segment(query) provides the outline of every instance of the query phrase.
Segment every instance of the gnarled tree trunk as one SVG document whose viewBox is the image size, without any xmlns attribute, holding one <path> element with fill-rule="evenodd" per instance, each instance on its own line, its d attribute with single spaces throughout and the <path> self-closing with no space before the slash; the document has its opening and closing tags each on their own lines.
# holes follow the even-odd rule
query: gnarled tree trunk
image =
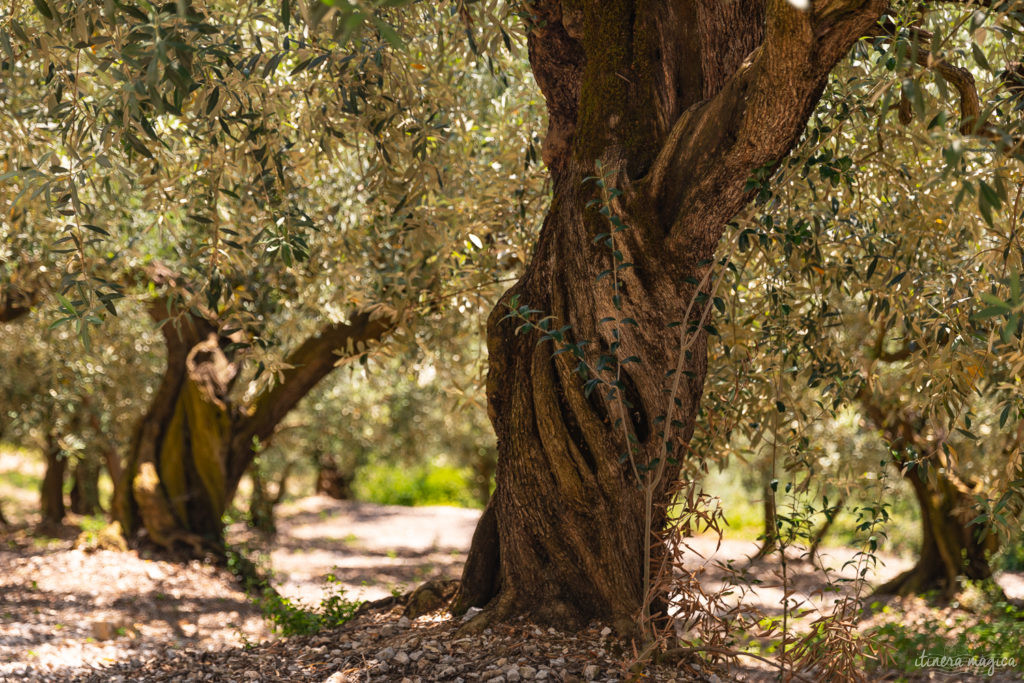
<svg viewBox="0 0 1024 683">
<path fill-rule="evenodd" d="M 939 471 L 925 473 L 919 465 L 905 470 L 904 477 L 912 486 L 920 508 L 922 528 L 921 548 L 916 565 L 877 588 L 875 592 L 881 595 L 910 595 L 936 591 L 946 599 L 954 597 L 959 588 L 959 579 L 985 580 L 993 577 L 989 558 L 998 548 L 998 536 L 983 524 L 970 524 L 979 512 L 970 493 L 961 489 L 954 481 Z"/>
<path fill-rule="evenodd" d="M 803 13 L 784 0 L 708 0 L 693 2 L 578 2 L 543 0 L 530 4 L 529 51 L 533 71 L 547 101 L 550 121 L 543 154 L 552 174 L 554 193 L 534 254 L 521 280 L 505 294 L 488 320 L 488 408 L 498 439 L 497 487 L 475 533 L 454 611 L 489 605 L 477 624 L 516 613 L 566 626 L 601 617 L 628 629 L 644 603 L 644 565 L 653 543 L 645 530 L 646 503 L 630 464 L 620 461 L 629 440 L 635 440 L 639 467 L 653 466 L 662 453 L 660 430 L 672 423 L 673 452 L 680 455 L 690 438 L 706 372 L 706 343 L 701 321 L 707 303 L 691 304 L 707 275 L 725 224 L 750 200 L 750 176 L 777 163 L 795 144 L 835 64 L 878 17 L 885 3 L 873 1 L 815 3 L 815 10 Z M 534 332 L 515 334 L 522 321 L 505 317 L 513 306 L 537 310 L 581 348 L 591 367 L 598 367 L 601 355 L 619 357 L 617 389 L 626 407 L 603 386 L 587 396 L 574 357 Z M 592 180 L 599 160 L 607 185 L 623 193 L 611 201 L 610 212 L 629 227 L 619 232 L 591 201 L 601 196 Z M 678 465 L 669 463 L 653 495 L 655 529 Z M 669 403 L 666 391 L 678 380 L 672 417 L 663 424 Z M 680 364 L 681 332 L 696 327 Z"/>
<path fill-rule="evenodd" d="M 975 492 L 957 478 L 954 464 L 944 455 L 940 442 L 929 442 L 928 426 L 921 416 L 901 407 L 886 406 L 866 383 L 859 396 L 866 415 L 882 433 L 893 456 L 893 464 L 900 468 L 903 477 L 912 487 L 921 513 L 922 533 L 920 554 L 915 566 L 877 588 L 875 592 L 881 595 L 908 595 L 936 591 L 946 598 L 952 598 L 958 590 L 960 577 L 979 581 L 992 577 L 989 557 L 998 550 L 998 536 L 990 526 L 984 523 L 972 524 L 982 511 L 975 502 Z M 913 460 L 907 458 L 908 453 L 916 455 Z"/>
<path fill-rule="evenodd" d="M 137 428 L 116 493 L 114 514 L 130 538 L 144 530 L 151 541 L 168 548 L 180 543 L 196 552 L 223 550 L 222 516 L 235 493 L 240 479 L 256 455 L 255 442 L 266 444 L 285 415 L 345 357 L 355 358 L 387 335 L 397 323 L 394 311 L 384 306 L 369 306 L 355 313 L 350 323 L 332 323 L 299 346 L 286 359 L 290 367 L 276 387 L 258 397 L 253 405 L 237 405 L 230 388 L 239 364 L 224 351 L 229 340 L 219 335 L 215 322 L 184 313 L 173 320 L 165 300 L 158 300 L 150 307 L 153 319 L 162 324 L 167 350 L 167 368 L 150 408 Z"/>
</svg>

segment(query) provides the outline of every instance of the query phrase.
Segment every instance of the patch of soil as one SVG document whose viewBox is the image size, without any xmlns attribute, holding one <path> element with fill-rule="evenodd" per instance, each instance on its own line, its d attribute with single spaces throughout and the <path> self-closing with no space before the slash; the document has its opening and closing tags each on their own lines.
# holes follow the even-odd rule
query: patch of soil
<svg viewBox="0 0 1024 683">
<path fill-rule="evenodd" d="M 168 648 L 228 648 L 240 646 L 247 640 L 260 640 L 270 635 L 266 623 L 229 574 L 217 568 L 197 562 L 178 564 L 146 559 L 133 552 L 75 550 L 69 540 L 53 540 L 43 548 L 9 539 L 0 554 L 0 680 L 20 679 L 66 681 L 69 670 L 145 658 Z"/>
<path fill-rule="evenodd" d="M 458 577 L 480 513 L 476 510 L 441 506 L 408 507 L 335 500 L 326 496 L 311 496 L 279 507 L 278 535 L 268 544 L 253 536 L 240 524 L 229 529 L 229 538 L 236 544 L 247 545 L 269 552 L 269 566 L 274 575 L 273 583 L 282 595 L 316 604 L 322 599 L 327 588 L 326 576 L 333 573 L 349 599 L 376 600 L 397 591 L 408 590 L 427 580 Z"/>
</svg>

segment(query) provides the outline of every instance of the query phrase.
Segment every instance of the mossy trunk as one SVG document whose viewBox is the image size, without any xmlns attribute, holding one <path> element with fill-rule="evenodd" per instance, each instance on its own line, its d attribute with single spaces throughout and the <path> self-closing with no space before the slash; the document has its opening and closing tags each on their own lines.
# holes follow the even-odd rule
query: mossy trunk
<svg viewBox="0 0 1024 683">
<path fill-rule="evenodd" d="M 229 486 L 226 467 L 226 457 L 231 434 L 232 414 L 225 400 L 237 369 L 224 354 L 214 326 L 210 322 L 191 316 L 183 316 L 162 325 L 167 351 L 167 366 L 160 386 L 148 411 L 137 428 L 123 466 L 115 514 L 128 539 L 143 533 L 152 542 L 169 548 L 180 542 L 198 552 L 205 550 L 220 551 L 222 544 L 222 517 L 227 505 Z M 155 303 L 154 319 L 163 320 L 170 316 Z"/>
<path fill-rule="evenodd" d="M 102 512 L 100 500 L 99 480 L 101 468 L 99 463 L 91 459 L 85 458 L 79 458 L 74 465 L 72 476 L 72 488 L 70 493 L 71 509 L 74 513 L 84 515 L 96 515 Z"/>
<path fill-rule="evenodd" d="M 131 506 L 119 511 L 119 521 L 129 537 L 144 530 L 151 541 L 166 547 L 183 543 L 198 551 L 204 550 L 220 551 L 222 546 L 222 518 L 234 487 L 228 479 L 226 466 L 229 456 L 231 417 L 226 407 L 208 400 L 191 379 L 184 377 L 169 405 L 154 405 L 137 434 L 125 463 L 122 486 L 131 492 Z"/>
<path fill-rule="evenodd" d="M 65 518 L 66 510 L 63 487 L 67 465 L 67 461 L 55 439 L 51 437 L 48 442 L 44 451 L 45 469 L 43 480 L 40 487 L 40 498 L 41 524 L 45 527 L 50 528 L 59 527 Z"/>
<path fill-rule="evenodd" d="M 963 491 L 951 480 L 940 472 L 927 473 L 920 467 L 913 467 L 903 475 L 911 485 L 920 508 L 922 529 L 921 549 L 916 564 L 910 569 L 877 588 L 876 593 L 880 595 L 909 595 L 936 592 L 945 599 L 950 599 L 959 591 L 961 579 L 980 580 L 990 579 L 993 573 L 988 559 L 998 548 L 998 536 L 983 524 L 974 525 L 970 523 L 979 513 L 970 493 Z"/>
<path fill-rule="evenodd" d="M 833 66 L 881 12 L 881 2 L 836 3 L 826 18 L 800 12 L 786 2 L 566 2 L 543 0 L 529 5 L 529 53 L 533 71 L 547 101 L 550 124 L 542 153 L 553 177 L 553 199 L 532 258 L 520 281 L 503 296 L 487 323 L 490 365 L 487 388 L 490 416 L 498 438 L 497 486 L 474 536 L 454 610 L 489 606 L 468 629 L 518 613 L 566 627 L 600 618 L 628 630 L 646 601 L 645 568 L 659 547 L 648 532 L 659 530 L 669 492 L 690 438 L 706 372 L 706 318 L 712 262 L 726 224 L 752 196 L 748 181 L 755 170 L 776 164 L 796 142 Z M 517 333 L 524 320 L 507 315 L 525 306 L 534 325 L 545 315 L 556 338 L 543 339 L 544 328 Z M 606 383 L 588 393 L 578 369 L 577 350 Z M 662 475 L 646 496 L 642 489 L 659 467 Z M 671 460 L 663 456 L 662 435 L 668 426 Z M 632 442 L 636 467 L 621 458 Z M 603 176 L 604 192 L 589 176 Z"/>
<path fill-rule="evenodd" d="M 223 553 L 223 516 L 234 495 L 240 480 L 256 455 L 255 443 L 266 444 L 285 415 L 343 359 L 359 357 L 398 324 L 395 312 L 384 306 L 368 306 L 356 312 L 349 323 L 331 323 L 301 344 L 286 359 L 290 367 L 273 389 L 258 397 L 252 405 L 239 406 L 231 386 L 240 369 L 237 361 L 225 352 L 235 340 L 219 335 L 217 321 L 188 314 L 173 316 L 164 298 L 151 305 L 151 317 L 161 323 L 167 351 L 167 367 L 149 410 L 137 427 L 116 491 L 113 513 L 128 538 L 144 537 L 162 547 L 182 546 L 196 554 Z"/>
</svg>

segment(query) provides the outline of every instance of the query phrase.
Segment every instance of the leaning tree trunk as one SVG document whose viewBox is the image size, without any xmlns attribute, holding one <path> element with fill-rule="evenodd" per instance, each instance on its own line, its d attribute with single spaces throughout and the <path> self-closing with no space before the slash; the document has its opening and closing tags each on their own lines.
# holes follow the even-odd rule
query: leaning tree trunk
<svg viewBox="0 0 1024 683">
<path fill-rule="evenodd" d="M 350 323 L 332 323 L 299 346 L 286 359 L 289 366 L 279 383 L 250 406 L 235 405 L 231 385 L 240 368 L 223 350 L 229 340 L 219 336 L 215 322 L 184 313 L 174 320 L 163 299 L 152 304 L 151 316 L 162 325 L 167 351 L 167 368 L 149 410 L 137 427 L 115 496 L 114 514 L 129 538 L 145 533 L 149 540 L 163 547 L 182 545 L 197 553 L 223 551 L 222 517 L 234 495 L 240 479 L 256 455 L 255 443 L 266 444 L 285 415 L 325 376 L 344 359 L 357 357 L 388 334 L 397 322 L 394 312 L 383 305 L 369 306 L 355 313 Z"/>
<path fill-rule="evenodd" d="M 489 605 L 469 629 L 515 613 L 566 626 L 600 617 L 628 630 L 645 602 L 645 562 L 652 545 L 645 518 L 649 510 L 632 465 L 619 458 L 634 441 L 637 469 L 656 467 L 662 452 L 662 430 L 670 424 L 673 455 L 682 454 L 691 436 L 706 371 L 706 344 L 702 321 L 710 303 L 694 299 L 706 285 L 717 245 L 727 223 L 751 198 L 750 176 L 777 163 L 794 146 L 835 64 L 881 13 L 882 2 L 834 2 L 821 11 L 801 12 L 784 0 L 576 3 L 543 0 L 530 5 L 529 55 L 550 114 L 543 156 L 552 174 L 554 195 L 532 259 L 520 281 L 504 295 L 487 322 L 490 365 L 487 388 L 490 415 L 498 438 L 497 488 L 475 532 L 454 611 Z M 678 463 L 672 459 L 651 491 L 652 527 L 657 530 Z M 507 315 L 524 305 L 566 339 L 542 342 L 539 330 L 516 334 L 523 321 Z M 573 344 L 608 383 L 586 394 L 574 355 L 565 344 Z M 589 177 L 599 174 L 612 191 L 601 194 Z M 681 334 L 688 334 L 686 355 L 681 358 Z"/>
<path fill-rule="evenodd" d="M 985 580 L 992 577 L 989 556 L 997 550 L 998 538 L 994 531 L 981 524 L 970 524 L 979 512 L 970 492 L 964 491 L 952 480 L 940 471 L 925 473 L 919 465 L 906 471 L 904 477 L 911 485 L 920 508 L 922 528 L 921 550 L 917 562 L 913 567 L 877 588 L 875 592 L 881 595 L 912 595 L 935 591 L 947 599 L 954 597 L 959 588 L 959 579 Z"/>
<path fill-rule="evenodd" d="M 55 528 L 60 526 L 66 514 L 63 487 L 67 463 L 55 438 L 50 437 L 44 451 L 45 463 L 44 477 L 40 489 L 41 524 L 45 528 Z"/>
</svg>

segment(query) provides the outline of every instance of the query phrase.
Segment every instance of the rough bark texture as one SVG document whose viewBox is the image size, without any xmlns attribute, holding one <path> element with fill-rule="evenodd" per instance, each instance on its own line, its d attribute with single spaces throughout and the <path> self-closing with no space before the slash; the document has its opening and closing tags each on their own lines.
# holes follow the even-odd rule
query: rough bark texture
<svg viewBox="0 0 1024 683">
<path fill-rule="evenodd" d="M 520 281 L 508 291 L 488 320 L 490 414 L 498 437 L 497 488 L 474 538 L 454 611 L 489 604 L 481 621 L 518 613 L 565 626 L 599 617 L 625 626 L 640 610 L 643 591 L 642 568 L 650 543 L 644 531 L 644 499 L 628 466 L 619 462 L 626 448 L 616 404 L 599 391 L 586 397 L 570 353 L 551 357 L 556 348 L 533 334 L 515 335 L 519 321 L 505 319 L 511 299 L 555 317 L 555 327 L 569 326 L 572 341 L 583 342 L 591 364 L 613 347 L 615 326 L 599 322 L 608 317 L 637 321 L 622 328 L 619 358 L 638 357 L 640 362 L 623 366 L 623 394 L 630 404 L 626 426 L 638 443 L 640 464 L 649 463 L 661 450 L 657 418 L 666 412 L 666 373 L 676 367 L 682 318 L 709 266 L 725 225 L 751 197 L 746 183 L 757 169 L 774 165 L 794 146 L 835 64 L 879 17 L 885 3 L 874 1 L 816 2 L 812 12 L 801 12 L 783 0 L 616 1 L 600 2 L 544 0 L 530 4 L 529 51 L 533 71 L 546 99 L 550 122 L 542 155 L 552 174 L 554 195 L 532 259 Z M 597 235 L 611 231 L 608 222 L 589 201 L 595 197 L 595 161 L 614 174 L 607 183 L 623 192 L 611 208 L 630 228 L 615 235 L 615 247 L 633 267 L 622 272 L 622 310 L 613 303 L 612 278 L 598 275 L 614 265 L 611 251 Z M 702 330 L 689 350 L 673 419 L 681 422 L 673 437 L 678 452 L 689 442 L 706 371 L 706 344 Z M 653 500 L 661 505 L 678 468 L 670 466 Z M 695 306 L 690 322 L 699 318 L 702 306 Z"/>
<path fill-rule="evenodd" d="M 151 316 L 161 325 L 167 349 L 167 367 L 149 410 L 136 430 L 115 497 L 115 515 L 129 538 L 143 532 L 155 543 L 169 548 L 179 543 L 197 552 L 222 550 L 222 517 L 244 473 L 255 457 L 254 442 L 268 443 L 280 421 L 306 394 L 342 360 L 357 357 L 391 331 L 397 321 L 394 311 L 384 306 L 370 306 L 356 312 L 349 323 L 330 324 L 296 348 L 286 359 L 291 366 L 276 386 L 258 397 L 253 405 L 238 405 L 231 385 L 238 372 L 238 362 L 224 351 L 230 340 L 220 335 L 215 322 L 189 314 L 174 315 L 163 298 L 152 303 Z"/>
</svg>

